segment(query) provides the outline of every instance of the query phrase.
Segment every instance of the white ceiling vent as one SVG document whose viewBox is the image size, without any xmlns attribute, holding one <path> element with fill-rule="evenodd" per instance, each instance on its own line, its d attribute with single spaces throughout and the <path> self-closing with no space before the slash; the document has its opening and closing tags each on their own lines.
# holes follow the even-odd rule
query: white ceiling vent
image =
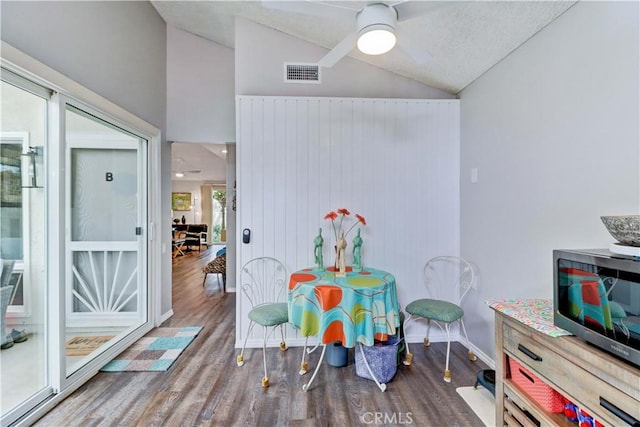
<svg viewBox="0 0 640 427">
<path fill-rule="evenodd" d="M 317 64 L 285 63 L 284 66 L 284 83 L 309 83 L 320 84 L 320 68 Z"/>
</svg>

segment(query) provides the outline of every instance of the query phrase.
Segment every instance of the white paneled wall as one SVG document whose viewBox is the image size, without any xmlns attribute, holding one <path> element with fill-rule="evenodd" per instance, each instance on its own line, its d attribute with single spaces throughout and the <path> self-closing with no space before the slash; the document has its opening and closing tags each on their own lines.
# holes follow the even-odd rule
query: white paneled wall
<svg viewBox="0 0 640 427">
<path fill-rule="evenodd" d="M 460 157 L 459 126 L 459 100 L 425 100 L 238 96 L 237 101 L 237 212 L 238 242 L 242 241 L 240 232 L 246 228 L 251 229 L 251 243 L 238 245 L 237 273 L 245 262 L 257 256 L 273 256 L 283 261 L 289 273 L 313 265 L 313 239 L 323 227 L 325 265 L 334 261 L 332 253 L 335 241 L 330 223 L 323 218 L 329 211 L 344 208 L 364 216 L 367 222 L 361 233 L 363 239 L 362 256 L 363 264 L 391 272 L 396 276 L 399 302 L 403 306 L 412 300 L 425 295 L 421 274 L 424 263 L 432 256 L 459 253 L 459 169 Z M 241 345 L 246 335 L 248 303 L 238 288 L 237 303 L 237 345 Z M 261 330 L 256 329 L 247 346 L 261 346 Z M 354 230 L 348 237 L 347 262 L 350 263 Z M 295 331 L 288 330 L 289 343 L 297 343 Z M 272 335 L 273 345 L 279 343 L 279 335 Z"/>
</svg>

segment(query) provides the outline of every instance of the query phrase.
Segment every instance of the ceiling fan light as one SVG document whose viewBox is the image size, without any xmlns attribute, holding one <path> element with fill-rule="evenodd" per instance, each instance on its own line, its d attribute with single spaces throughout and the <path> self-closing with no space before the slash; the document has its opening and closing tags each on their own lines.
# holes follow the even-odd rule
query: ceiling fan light
<svg viewBox="0 0 640 427">
<path fill-rule="evenodd" d="M 383 54 L 391 50 L 396 45 L 396 36 L 392 27 L 385 25 L 372 25 L 361 30 L 358 38 L 357 45 L 358 49 L 363 53 L 370 55 L 378 55 Z"/>
</svg>

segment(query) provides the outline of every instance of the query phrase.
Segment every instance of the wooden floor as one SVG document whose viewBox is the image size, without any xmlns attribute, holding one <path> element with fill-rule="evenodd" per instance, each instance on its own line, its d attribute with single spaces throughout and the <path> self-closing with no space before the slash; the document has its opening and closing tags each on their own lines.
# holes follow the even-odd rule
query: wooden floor
<svg viewBox="0 0 640 427">
<path fill-rule="evenodd" d="M 434 343 L 428 349 L 419 344 L 413 344 L 414 361 L 411 367 L 401 366 L 383 394 L 373 382 L 357 377 L 351 349 L 349 366 L 340 368 L 323 365 L 310 390 L 304 393 L 301 386 L 309 379 L 310 373 L 302 377 L 297 374 L 303 349 L 291 348 L 284 353 L 275 348 L 268 349 L 267 359 L 271 385 L 268 389 L 261 388 L 262 366 L 261 349 L 250 349 L 245 352 L 245 365 L 239 368 L 235 362 L 235 294 L 205 296 L 203 292 L 201 266 L 214 257 L 213 248 L 199 252 L 192 252 L 173 261 L 173 317 L 162 326 L 204 326 L 203 330 L 167 372 L 131 373 L 99 373 L 39 421 L 37 426 L 202 426 L 342 426 L 411 424 L 419 426 L 482 426 L 482 422 L 455 391 L 457 387 L 473 385 L 477 371 L 487 367 L 479 360 L 474 363 L 468 361 L 466 349 L 459 343 L 453 344 L 451 357 L 452 383 L 446 383 L 442 380 L 446 343 Z M 319 355 L 318 350 L 310 355 L 310 367 L 314 367 Z"/>
</svg>

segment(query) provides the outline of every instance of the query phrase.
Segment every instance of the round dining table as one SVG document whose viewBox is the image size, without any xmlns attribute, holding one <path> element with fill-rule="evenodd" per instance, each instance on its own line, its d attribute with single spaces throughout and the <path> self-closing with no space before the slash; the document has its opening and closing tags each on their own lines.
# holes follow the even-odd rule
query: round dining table
<svg viewBox="0 0 640 427">
<path fill-rule="evenodd" d="M 345 348 L 352 348 L 358 345 L 372 346 L 378 341 L 386 341 L 390 335 L 395 335 L 400 325 L 399 307 L 397 298 L 395 277 L 388 272 L 368 267 L 356 272 L 351 267 L 347 267 L 345 276 L 341 277 L 333 267 L 325 269 L 306 268 L 295 272 L 290 276 L 288 291 L 289 323 L 305 337 L 316 336 L 323 347 L 322 353 L 311 380 L 302 388 L 306 391 L 311 384 L 324 357 L 326 346 L 339 340 Z M 374 374 L 369 372 L 383 392 L 386 386 L 378 382 Z"/>
</svg>

